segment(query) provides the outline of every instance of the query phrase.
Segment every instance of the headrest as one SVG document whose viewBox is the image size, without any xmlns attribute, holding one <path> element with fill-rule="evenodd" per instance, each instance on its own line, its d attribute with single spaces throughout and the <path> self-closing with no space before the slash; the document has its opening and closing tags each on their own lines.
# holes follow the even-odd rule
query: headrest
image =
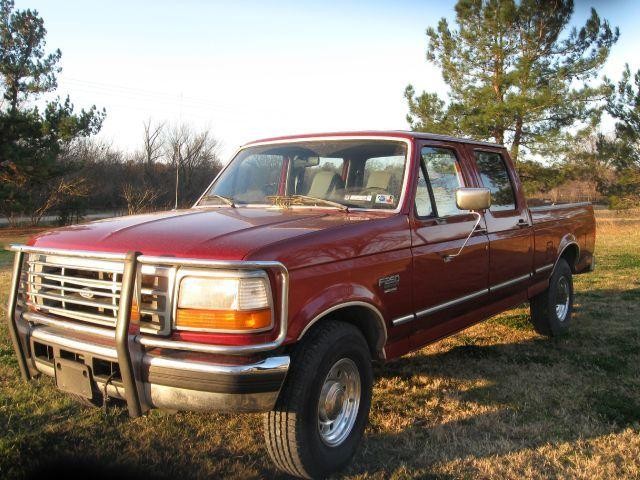
<svg viewBox="0 0 640 480">
<path fill-rule="evenodd" d="M 392 176 L 391 172 L 385 171 L 375 171 L 370 173 L 367 181 L 366 188 L 375 188 L 384 190 L 388 190 L 390 181 Z"/>
<path fill-rule="evenodd" d="M 315 197 L 323 198 L 340 184 L 341 180 L 340 176 L 335 172 L 328 170 L 320 170 L 315 175 L 307 195 Z"/>
</svg>

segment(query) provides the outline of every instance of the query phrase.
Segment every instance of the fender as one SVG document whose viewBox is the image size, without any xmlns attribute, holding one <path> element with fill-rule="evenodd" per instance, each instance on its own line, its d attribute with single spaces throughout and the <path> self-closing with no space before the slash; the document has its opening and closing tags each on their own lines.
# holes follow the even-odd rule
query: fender
<svg viewBox="0 0 640 480">
<path fill-rule="evenodd" d="M 549 281 L 555 270 L 560 259 L 567 249 L 573 246 L 577 248 L 578 252 L 576 260 L 576 264 L 578 263 L 580 256 L 580 247 L 574 235 L 569 233 L 562 238 L 559 245 L 557 256 L 552 268 L 549 271 L 549 276 L 535 284 L 528 287 L 527 292 L 529 299 L 546 289 L 549 285 Z M 575 266 L 570 266 L 573 270 Z"/>
<path fill-rule="evenodd" d="M 303 309 L 296 313 L 290 325 L 300 325 L 307 319 L 312 318 L 304 326 L 297 336 L 296 341 L 300 340 L 312 326 L 332 312 L 345 308 L 357 306 L 367 308 L 376 320 L 376 327 L 379 333 L 376 350 L 384 355 L 384 349 L 387 339 L 387 326 L 381 310 L 381 302 L 375 293 L 361 285 L 347 284 L 334 285 L 322 291 L 307 303 Z M 349 291 L 350 295 L 345 300 L 345 291 Z"/>
<path fill-rule="evenodd" d="M 559 243 L 557 256 L 552 270 L 550 271 L 553 273 L 559 261 L 559 260 L 567 249 L 568 248 L 574 246 L 577 248 L 577 253 L 576 257 L 575 264 L 570 266 L 573 270 L 580 260 L 581 250 L 576 237 L 571 233 L 568 234 L 564 235 Z"/>
</svg>

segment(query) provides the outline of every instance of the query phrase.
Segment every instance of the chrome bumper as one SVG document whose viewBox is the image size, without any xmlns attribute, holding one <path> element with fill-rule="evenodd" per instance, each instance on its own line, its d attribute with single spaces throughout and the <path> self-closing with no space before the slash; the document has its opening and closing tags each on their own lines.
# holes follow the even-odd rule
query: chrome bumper
<svg viewBox="0 0 640 480">
<path fill-rule="evenodd" d="M 136 375 L 140 380 L 139 391 L 143 411 L 150 409 L 237 412 L 258 412 L 272 410 L 288 370 L 290 358 L 285 355 L 269 357 L 249 364 L 217 364 L 214 356 L 175 351 L 159 350 L 143 353 L 134 366 Z M 33 325 L 23 320 L 18 322 L 19 339 L 26 343 L 29 354 L 28 368 L 31 374 L 40 373 L 55 378 L 55 358 L 74 358 L 91 367 L 96 388 L 110 397 L 127 400 L 126 389 L 120 377 L 110 381 L 107 374 L 98 374 L 95 367 L 97 363 L 119 365 L 116 347 L 97 337 L 70 335 L 68 331 L 45 325 Z M 50 356 L 41 355 L 43 351 L 51 352 Z"/>
<path fill-rule="evenodd" d="M 137 254 L 123 255 L 124 267 L 120 305 L 115 330 L 93 326 L 16 308 L 20 274 L 24 253 L 21 249 L 16 249 L 7 315 L 9 330 L 22 376 L 26 380 L 39 373 L 56 377 L 56 359 L 72 360 L 89 367 L 92 389 L 126 401 L 130 416 L 136 417 L 151 409 L 244 412 L 268 411 L 273 408 L 289 367 L 289 357 L 285 355 L 263 357 L 259 360 L 246 364 L 239 360 L 229 363 L 229 353 L 250 355 L 280 345 L 286 332 L 286 320 L 281 322 L 281 330 L 275 342 L 254 347 L 234 347 L 237 351 L 230 352 L 231 348 L 155 339 L 140 335 L 130 321 L 131 299 L 137 266 Z M 284 283 L 283 310 L 281 314 L 286 319 L 286 283 Z M 220 353 L 228 355 L 222 363 Z M 286 271 L 282 282 L 286 282 Z"/>
</svg>

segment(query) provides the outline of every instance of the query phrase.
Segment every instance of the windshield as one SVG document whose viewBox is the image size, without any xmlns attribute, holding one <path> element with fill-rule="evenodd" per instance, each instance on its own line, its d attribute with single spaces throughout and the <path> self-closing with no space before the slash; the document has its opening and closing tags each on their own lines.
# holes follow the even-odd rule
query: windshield
<svg viewBox="0 0 640 480">
<path fill-rule="evenodd" d="M 312 141 L 250 147 L 241 150 L 202 198 L 198 205 L 282 205 L 299 204 L 329 207 L 341 207 L 392 210 L 397 208 L 401 193 L 407 158 L 407 147 L 405 142 L 380 140 L 333 140 L 329 141 Z"/>
</svg>

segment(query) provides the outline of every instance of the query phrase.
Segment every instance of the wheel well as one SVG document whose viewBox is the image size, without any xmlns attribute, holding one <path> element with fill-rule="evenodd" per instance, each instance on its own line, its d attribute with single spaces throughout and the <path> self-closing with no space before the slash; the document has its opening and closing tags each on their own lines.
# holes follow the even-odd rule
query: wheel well
<svg viewBox="0 0 640 480">
<path fill-rule="evenodd" d="M 384 346 L 386 342 L 386 329 L 383 318 L 372 308 L 362 305 L 345 306 L 329 312 L 313 321 L 312 328 L 320 324 L 323 320 L 330 319 L 352 324 L 361 331 L 366 340 L 370 350 L 373 359 L 385 359 Z"/>
<path fill-rule="evenodd" d="M 571 269 L 574 274 L 576 268 L 579 257 L 579 247 L 574 243 L 567 246 L 563 251 L 560 256 L 560 258 L 564 258 L 568 262 Z"/>
</svg>

